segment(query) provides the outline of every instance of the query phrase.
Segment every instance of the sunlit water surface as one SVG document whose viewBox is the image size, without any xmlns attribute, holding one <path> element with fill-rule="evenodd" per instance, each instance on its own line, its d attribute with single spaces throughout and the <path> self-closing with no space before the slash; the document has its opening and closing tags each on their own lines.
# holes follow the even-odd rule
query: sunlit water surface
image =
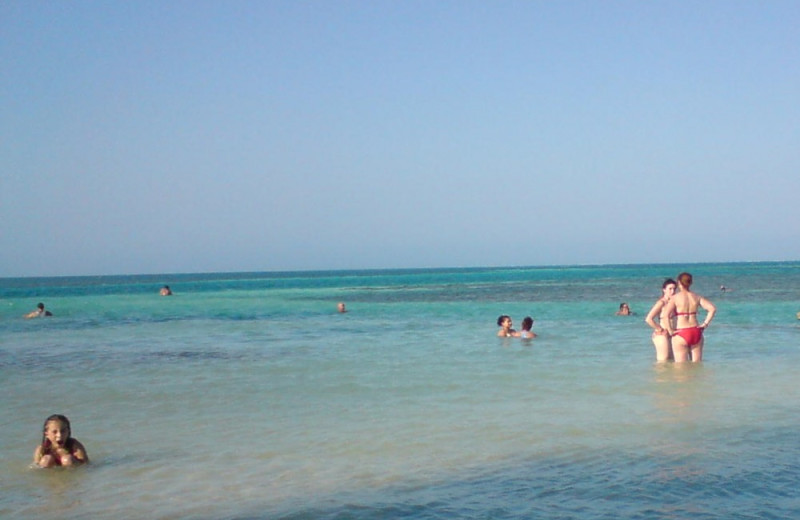
<svg viewBox="0 0 800 520">
<path fill-rule="evenodd" d="M 800 401 L 795 367 L 800 363 L 800 270 L 795 262 L 774 264 L 710 264 L 691 266 L 697 290 L 716 302 L 719 312 L 707 334 L 704 363 L 697 365 L 656 364 L 644 315 L 659 295 L 661 281 L 687 266 L 639 266 L 202 275 L 0 280 L 0 385 L 4 406 L 0 452 L 0 518 L 317 519 L 577 518 L 800 518 Z M 93 464 L 79 469 L 40 470 L 29 467 L 45 416 L 60 412 L 71 418 L 74 436 L 86 445 Z M 495 319 L 509 313 L 518 325 L 526 314 L 533 316 L 539 337 L 532 341 L 496 338 Z M 56 316 L 46 319 L 19 318 L 43 300 Z M 621 300 L 629 302 L 638 316 L 613 316 Z M 157 296 L 164 282 L 173 286 L 174 297 Z M 335 313 L 336 301 L 346 301 L 350 313 Z"/>
</svg>

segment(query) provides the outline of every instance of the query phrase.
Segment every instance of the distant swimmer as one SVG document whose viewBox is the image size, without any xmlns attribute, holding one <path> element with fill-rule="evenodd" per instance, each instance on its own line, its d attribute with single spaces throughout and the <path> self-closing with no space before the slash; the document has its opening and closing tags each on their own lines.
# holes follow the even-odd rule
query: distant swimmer
<svg viewBox="0 0 800 520">
<path fill-rule="evenodd" d="M 537 337 L 537 334 L 532 331 L 532 327 L 534 322 L 533 317 L 528 316 L 523 319 L 519 336 L 524 339 L 531 339 Z"/>
<path fill-rule="evenodd" d="M 169 286 L 168 285 L 164 285 L 161 289 L 160 291 L 160 295 L 163 296 L 169 296 L 173 294 Z"/>
<path fill-rule="evenodd" d="M 337 311 L 340 313 L 345 313 L 347 312 L 346 307 L 344 302 L 339 302 L 337 305 Z"/>
<path fill-rule="evenodd" d="M 720 287 L 720 291 L 723 292 L 727 292 L 731 290 L 724 285 L 721 285 Z"/>
<path fill-rule="evenodd" d="M 45 310 L 45 307 L 43 303 L 38 303 L 37 309 L 23 316 L 27 319 L 52 316 L 52 312 Z"/>
<path fill-rule="evenodd" d="M 627 303 L 624 302 L 620 304 L 619 309 L 615 314 L 618 315 L 623 316 L 627 316 L 634 315 L 634 314 Z"/>
<path fill-rule="evenodd" d="M 497 324 L 500 328 L 497 334 L 498 337 L 518 337 L 521 335 L 512 328 L 513 323 L 511 318 L 507 315 L 500 315 L 497 320 Z"/>
<path fill-rule="evenodd" d="M 796 316 L 799 321 L 800 319 L 800 312 L 798 312 Z"/>
</svg>

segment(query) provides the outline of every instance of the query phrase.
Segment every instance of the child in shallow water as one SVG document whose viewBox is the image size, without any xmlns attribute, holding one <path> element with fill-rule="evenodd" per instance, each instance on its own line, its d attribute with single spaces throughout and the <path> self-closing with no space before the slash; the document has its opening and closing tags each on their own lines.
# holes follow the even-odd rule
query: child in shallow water
<svg viewBox="0 0 800 520">
<path fill-rule="evenodd" d="M 42 443 L 35 449 L 33 463 L 40 467 L 47 468 L 57 466 L 70 466 L 83 464 L 89 462 L 88 456 L 84 447 L 78 440 L 71 437 L 71 428 L 69 420 L 65 416 L 56 414 L 49 417 L 45 420 L 43 428 Z"/>
</svg>

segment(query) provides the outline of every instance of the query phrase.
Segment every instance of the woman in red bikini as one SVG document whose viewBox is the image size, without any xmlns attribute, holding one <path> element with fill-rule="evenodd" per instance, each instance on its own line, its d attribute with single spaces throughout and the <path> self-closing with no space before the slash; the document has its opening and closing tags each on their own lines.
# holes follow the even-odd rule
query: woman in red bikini
<svg viewBox="0 0 800 520">
<path fill-rule="evenodd" d="M 717 308 L 708 299 L 691 291 L 692 275 L 685 272 L 678 276 L 678 286 L 680 290 L 668 303 L 664 311 L 668 315 L 675 315 L 675 326 L 668 320 L 667 329 L 672 341 L 672 348 L 675 362 L 691 361 L 696 362 L 702 361 L 703 333 L 714 317 Z M 707 313 L 705 319 L 702 324 L 698 324 L 697 315 L 698 308 L 704 309 Z"/>
</svg>

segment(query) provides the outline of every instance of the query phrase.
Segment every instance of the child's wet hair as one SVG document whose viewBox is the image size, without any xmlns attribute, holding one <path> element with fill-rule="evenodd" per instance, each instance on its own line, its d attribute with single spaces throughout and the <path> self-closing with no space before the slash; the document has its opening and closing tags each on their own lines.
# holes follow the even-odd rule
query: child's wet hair
<svg viewBox="0 0 800 520">
<path fill-rule="evenodd" d="M 42 447 L 48 447 L 49 442 L 46 436 L 47 425 L 52 421 L 56 421 L 60 422 L 65 425 L 68 431 L 68 441 L 71 437 L 71 425 L 68 418 L 66 416 L 59 414 L 54 414 L 46 418 L 44 422 L 42 429 Z"/>
</svg>

